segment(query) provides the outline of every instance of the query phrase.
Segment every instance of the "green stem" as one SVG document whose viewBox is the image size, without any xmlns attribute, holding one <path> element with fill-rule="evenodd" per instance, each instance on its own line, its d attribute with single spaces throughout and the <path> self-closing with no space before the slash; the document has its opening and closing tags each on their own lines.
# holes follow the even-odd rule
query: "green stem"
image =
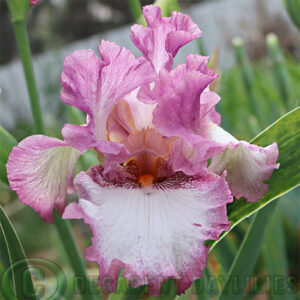
<svg viewBox="0 0 300 300">
<path fill-rule="evenodd" d="M 95 299 L 96 294 L 92 291 L 90 291 L 90 285 L 89 280 L 87 276 L 85 267 L 83 259 L 81 254 L 77 246 L 76 242 L 72 233 L 71 225 L 68 220 L 63 220 L 56 210 L 54 212 L 54 217 L 55 225 L 66 252 L 70 263 L 74 271 L 75 277 L 78 282 L 82 282 L 82 286 L 80 291 L 84 298 L 85 299 Z"/>
<path fill-rule="evenodd" d="M 37 88 L 34 73 L 31 56 L 31 52 L 25 20 L 17 20 L 12 22 L 15 30 L 18 47 L 22 62 L 27 85 L 35 127 L 35 132 L 42 134 L 44 133 L 44 127 L 41 110 Z M 84 264 L 82 258 L 75 241 L 69 222 L 61 219 L 61 218 L 55 211 L 55 225 L 70 261 L 70 263 L 76 276 L 80 277 L 87 285 L 88 282 Z M 86 295 L 87 288 L 83 293 L 84 299 L 91 299 L 96 296 L 90 295 Z"/>
<path fill-rule="evenodd" d="M 44 128 L 40 104 L 38 94 L 36 83 L 34 75 L 33 65 L 32 63 L 30 46 L 26 26 L 25 20 L 20 20 L 18 21 L 14 21 L 13 24 L 16 36 L 17 43 L 22 63 L 26 81 L 28 91 L 30 100 L 32 113 L 34 121 L 35 127 L 35 132 L 40 134 L 44 133 Z"/>
</svg>

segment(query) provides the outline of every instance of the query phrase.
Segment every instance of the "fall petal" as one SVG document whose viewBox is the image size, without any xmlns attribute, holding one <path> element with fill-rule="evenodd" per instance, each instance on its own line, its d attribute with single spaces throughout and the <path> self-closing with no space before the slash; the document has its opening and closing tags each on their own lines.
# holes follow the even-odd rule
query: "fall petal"
<svg viewBox="0 0 300 300">
<path fill-rule="evenodd" d="M 136 278 L 134 286 L 149 284 L 150 292 L 154 295 L 159 295 L 162 283 L 169 278 L 174 278 L 178 288 L 178 293 L 182 293 L 195 279 L 201 277 L 202 270 L 205 266 L 209 247 L 203 244 L 207 240 L 216 240 L 223 231 L 229 229 L 230 222 L 227 217 L 226 204 L 233 201 L 224 178 L 211 174 L 204 178 L 194 177 L 190 178 L 181 173 L 173 176 L 166 181 L 145 190 L 133 183 L 111 183 L 106 181 L 100 173 L 94 174 L 89 173 L 80 173 L 76 178 L 76 188 L 79 193 L 80 199 L 79 203 L 70 205 L 64 213 L 64 218 L 83 218 L 86 223 L 90 225 L 93 232 L 93 243 L 86 253 L 87 258 L 98 262 L 100 269 L 99 284 L 105 287 L 105 278 L 112 277 L 114 290 L 119 272 L 123 268 L 123 276 L 129 279 Z"/>
<path fill-rule="evenodd" d="M 213 157 L 211 164 L 209 167 L 209 171 L 217 174 L 222 174 L 226 169 L 227 173 L 226 180 L 233 194 L 236 198 L 245 197 L 250 202 L 256 202 L 268 191 L 268 185 L 264 181 L 270 178 L 274 170 L 278 168 L 279 164 L 276 163 L 278 156 L 278 148 L 276 142 L 266 147 L 261 147 L 250 144 L 244 141 L 238 141 L 223 129 L 217 126 L 216 125 L 212 131 L 212 137 L 227 147 L 224 152 Z"/>
<path fill-rule="evenodd" d="M 40 135 L 36 135 L 28 137 L 19 143 L 18 146 L 14 147 L 9 157 L 7 165 L 7 171 L 10 188 L 16 191 L 21 201 L 26 204 L 32 207 L 46 222 L 53 222 L 53 208 L 57 208 L 59 213 L 63 213 L 68 186 L 72 189 L 72 179 L 76 162 L 79 154 L 79 151 L 69 146 L 64 142 L 60 140 Z"/>
</svg>

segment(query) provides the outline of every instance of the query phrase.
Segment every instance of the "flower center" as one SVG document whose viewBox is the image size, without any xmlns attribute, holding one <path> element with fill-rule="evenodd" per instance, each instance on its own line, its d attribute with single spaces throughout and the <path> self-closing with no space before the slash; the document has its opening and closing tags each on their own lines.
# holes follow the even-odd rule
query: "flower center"
<svg viewBox="0 0 300 300">
<path fill-rule="evenodd" d="M 172 141 L 172 139 L 163 137 L 153 126 L 137 130 L 135 124 L 134 117 L 131 111 L 128 103 L 124 100 L 120 100 L 113 108 L 107 120 L 107 138 L 111 141 L 120 143 L 124 145 L 131 155 L 132 156 L 122 164 L 141 187 L 148 187 L 157 182 L 167 173 L 164 171 L 167 167 L 167 162 L 170 152 Z"/>
<path fill-rule="evenodd" d="M 141 187 L 146 188 L 152 186 L 152 185 L 154 182 L 154 177 L 150 174 L 144 174 L 138 177 L 138 183 L 139 183 Z"/>
</svg>

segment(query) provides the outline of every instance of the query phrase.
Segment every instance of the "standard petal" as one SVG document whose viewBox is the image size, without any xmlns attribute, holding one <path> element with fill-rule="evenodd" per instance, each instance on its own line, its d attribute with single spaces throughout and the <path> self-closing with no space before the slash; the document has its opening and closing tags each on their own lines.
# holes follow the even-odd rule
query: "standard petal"
<svg viewBox="0 0 300 300">
<path fill-rule="evenodd" d="M 135 58 L 133 54 L 128 50 L 114 43 L 106 41 L 102 41 L 99 50 L 101 55 L 101 59 L 97 57 L 92 50 L 79 50 L 66 57 L 64 64 L 64 70 L 61 76 L 61 83 L 63 87 L 61 94 L 61 98 L 64 103 L 75 106 L 88 114 L 90 118 L 90 128 L 95 139 L 99 141 L 104 141 L 107 139 L 106 134 L 106 121 L 110 112 L 115 104 L 129 93 L 141 85 L 152 82 L 155 75 L 152 66 L 143 58 Z"/>
<path fill-rule="evenodd" d="M 105 63 L 97 57 L 93 50 L 77 50 L 65 58 L 64 63 L 64 70 L 61 76 L 61 84 L 63 88 L 61 95 L 61 100 L 65 103 L 76 107 L 92 116 L 93 107 L 96 102 L 99 95 L 99 88 L 100 72 Z"/>
<path fill-rule="evenodd" d="M 237 140 L 227 132 L 218 126 L 213 126 L 211 137 L 226 146 L 226 150 L 224 152 L 213 157 L 211 164 L 209 167 L 209 171 L 217 174 L 222 174 L 226 169 L 227 173 L 226 179 L 233 194 L 236 198 L 245 197 L 248 202 L 256 202 L 268 191 L 268 185 L 264 181 L 270 178 L 274 170 L 280 166 L 276 163 L 278 156 L 278 148 L 276 142 L 264 148 L 254 145 L 252 145 L 244 141 L 239 141 Z"/>
<path fill-rule="evenodd" d="M 131 38 L 136 47 L 140 49 L 148 60 L 151 62 L 157 73 L 164 68 L 171 69 L 173 62 L 173 58 L 181 47 L 191 41 L 201 36 L 201 32 L 197 25 L 193 22 L 189 16 L 178 12 L 173 12 L 170 18 L 161 17 L 161 9 L 157 6 L 148 5 L 143 8 L 143 13 L 149 27 L 145 27 L 141 25 L 134 25 L 131 29 Z"/>
<path fill-rule="evenodd" d="M 189 64 L 182 64 L 170 72 L 164 70 L 160 72 L 159 78 L 156 82 L 153 92 L 155 93 L 158 100 L 157 105 L 153 113 L 153 123 L 162 134 L 168 137 L 177 136 L 183 138 L 188 144 L 192 145 L 198 142 L 207 135 L 208 125 L 212 121 L 211 116 L 216 120 L 214 107 L 221 98 L 214 93 L 205 90 L 207 87 L 217 76 L 206 67 L 198 70 L 191 68 Z"/>
<path fill-rule="evenodd" d="M 133 54 L 128 50 L 114 43 L 103 41 L 102 42 L 99 48 L 100 53 L 103 60 L 107 66 L 101 71 L 101 82 L 100 99 L 96 104 L 93 117 L 95 125 L 94 132 L 98 140 L 106 140 L 106 121 L 113 107 L 117 102 L 142 84 L 145 84 L 153 81 L 154 73 L 149 63 L 144 58 L 135 58 Z"/>
<path fill-rule="evenodd" d="M 69 146 L 64 142 L 60 140 L 40 135 L 34 135 L 27 138 L 20 142 L 18 146 L 14 147 L 9 157 L 7 165 L 7 174 L 11 189 L 16 191 L 21 201 L 30 206 L 47 222 L 53 222 L 53 208 L 57 209 L 59 213 L 62 213 L 65 207 L 65 200 L 68 189 L 68 187 L 72 188 L 72 180 L 75 166 L 79 153 L 79 151 Z"/>
<path fill-rule="evenodd" d="M 224 146 L 220 145 L 213 141 L 204 139 L 191 147 L 187 143 L 180 139 L 178 139 L 173 143 L 168 163 L 169 168 L 176 172 L 181 171 L 190 176 L 198 174 L 203 175 L 207 173 L 208 160 L 220 152 L 224 151 Z"/>
<path fill-rule="evenodd" d="M 123 268 L 122 275 L 130 280 L 134 279 L 133 287 L 149 284 L 149 292 L 154 295 L 159 295 L 162 284 L 169 278 L 175 278 L 179 294 L 189 287 L 194 280 L 201 277 L 202 271 L 205 266 L 209 247 L 203 243 L 207 240 L 216 240 L 223 231 L 229 229 L 230 223 L 227 217 L 226 205 L 233 200 L 224 178 L 211 174 L 204 178 L 184 176 L 181 172 L 166 181 L 144 190 L 134 183 L 112 183 L 105 181 L 100 172 L 94 172 L 90 169 L 90 173 L 80 173 L 75 180 L 75 184 L 80 197 L 79 204 L 73 204 L 67 207 L 64 214 L 64 218 L 83 218 L 86 223 L 90 225 L 93 232 L 93 243 L 86 253 L 86 259 L 98 262 L 100 270 L 99 284 L 107 289 L 107 278 L 115 291 L 118 273 Z"/>
</svg>

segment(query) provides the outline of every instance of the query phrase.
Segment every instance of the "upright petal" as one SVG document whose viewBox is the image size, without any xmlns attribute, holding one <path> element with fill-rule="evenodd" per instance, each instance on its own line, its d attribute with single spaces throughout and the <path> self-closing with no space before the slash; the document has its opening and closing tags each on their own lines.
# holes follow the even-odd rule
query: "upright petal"
<svg viewBox="0 0 300 300">
<path fill-rule="evenodd" d="M 207 172 L 208 160 L 220 152 L 224 151 L 224 146 L 221 145 L 213 141 L 204 139 L 192 146 L 189 146 L 184 140 L 178 139 L 173 143 L 170 155 L 168 162 L 168 166 L 175 172 L 180 171 L 187 175 L 197 175 L 195 174 L 205 175 Z"/>
<path fill-rule="evenodd" d="M 99 96 L 99 85 L 101 70 L 105 64 L 104 62 L 97 57 L 93 50 L 77 50 L 65 58 L 64 63 L 64 69 L 61 78 L 61 84 L 63 88 L 61 95 L 61 100 L 65 103 L 76 107 L 92 116 L 93 108 Z"/>
<path fill-rule="evenodd" d="M 160 72 L 159 77 L 155 84 L 153 92 L 159 100 L 153 114 L 153 123 L 162 134 L 169 137 L 174 136 L 182 137 L 188 144 L 192 145 L 200 141 L 206 135 L 211 118 L 214 111 L 214 107 L 221 98 L 214 93 L 205 90 L 207 87 L 216 77 L 214 73 L 206 67 L 197 69 L 191 67 L 188 63 L 180 65 L 175 69 L 170 72 L 164 70 Z M 207 64 L 206 59 L 203 65 Z"/>
<path fill-rule="evenodd" d="M 9 157 L 7 165 L 7 174 L 11 189 L 16 191 L 21 201 L 26 204 L 32 207 L 46 222 L 53 222 L 53 208 L 56 208 L 61 214 L 65 207 L 65 200 L 68 188 L 72 189 L 72 182 L 75 165 L 79 154 L 79 151 L 69 146 L 64 142 L 60 140 L 40 135 L 34 135 L 27 138 L 20 142 L 18 146 L 14 147 Z"/>
<path fill-rule="evenodd" d="M 151 62 L 157 73 L 164 68 L 171 69 L 173 62 L 173 58 L 181 47 L 191 41 L 201 36 L 201 32 L 197 25 L 193 22 L 189 16 L 178 12 L 173 12 L 171 16 L 162 18 L 161 13 L 161 9 L 157 6 L 148 5 L 143 8 L 143 13 L 149 27 L 145 27 L 141 25 L 134 25 L 131 29 L 131 38 L 136 47 L 140 49 L 148 60 Z"/>
<path fill-rule="evenodd" d="M 95 139 L 102 141 L 106 141 L 106 120 L 114 105 L 127 94 L 143 84 L 152 82 L 154 77 L 154 73 L 150 63 L 143 58 L 136 58 L 127 50 L 114 43 L 102 41 L 99 50 L 101 55 L 101 59 L 96 56 L 92 50 L 79 50 L 66 57 L 64 64 L 64 70 L 61 77 L 61 83 L 63 87 L 61 94 L 62 101 L 67 104 L 75 106 L 88 114 L 90 118 L 90 127 Z"/>
<path fill-rule="evenodd" d="M 72 204 L 65 209 L 64 218 L 83 218 L 86 223 L 90 225 L 93 233 L 93 243 L 86 253 L 86 259 L 98 262 L 100 270 L 99 284 L 108 290 L 106 284 L 108 278 L 113 287 L 111 291 L 115 290 L 119 272 L 123 267 L 123 275 L 130 280 L 134 279 L 133 287 L 149 284 L 149 292 L 155 296 L 159 295 L 162 284 L 169 278 L 175 278 L 179 294 L 189 287 L 194 280 L 200 277 L 205 266 L 209 247 L 203 243 L 207 240 L 216 240 L 223 231 L 229 229 L 230 223 L 227 217 L 226 204 L 233 200 L 224 178 L 211 174 L 204 178 L 194 177 L 190 178 L 180 173 L 159 184 L 155 184 L 152 188 L 142 189 L 136 184 L 128 182 L 122 183 L 111 183 L 106 181 L 95 168 L 88 173 L 80 173 L 75 179 L 80 198 L 79 204 Z"/>
<path fill-rule="evenodd" d="M 274 170 L 278 168 L 280 164 L 276 164 L 278 156 L 278 150 L 276 142 L 264 148 L 254 145 L 252 145 L 244 141 L 239 141 L 237 140 L 227 132 L 218 126 L 213 126 L 211 132 L 211 138 L 227 147 L 224 152 L 213 157 L 211 164 L 209 167 L 209 171 L 217 174 L 222 174 L 226 169 L 227 173 L 226 180 L 228 183 L 233 195 L 237 198 L 244 197 L 250 202 L 256 202 L 268 191 L 268 185 L 263 181 L 269 179 Z"/>
<path fill-rule="evenodd" d="M 101 85 L 100 94 L 100 99 L 96 104 L 94 112 L 95 132 L 97 139 L 104 140 L 106 139 L 106 121 L 115 103 L 141 85 L 153 81 L 154 74 L 150 65 L 144 58 L 135 58 L 133 54 L 128 50 L 114 43 L 103 41 L 102 42 L 99 48 L 100 53 L 103 60 L 107 65 L 101 72 L 101 82 L 98 84 Z"/>
</svg>

